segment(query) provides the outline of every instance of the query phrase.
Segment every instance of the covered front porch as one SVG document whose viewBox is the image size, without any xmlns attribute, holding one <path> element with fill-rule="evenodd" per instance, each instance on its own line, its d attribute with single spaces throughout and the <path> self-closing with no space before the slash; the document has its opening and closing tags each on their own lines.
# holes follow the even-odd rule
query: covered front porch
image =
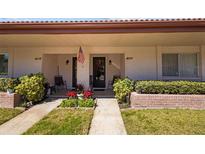
<svg viewBox="0 0 205 154">
<path fill-rule="evenodd" d="M 42 72 L 46 78 L 50 86 L 55 88 L 51 93 L 50 97 L 65 97 L 67 92 L 67 91 L 74 90 L 78 84 L 82 84 L 84 86 L 85 90 L 90 89 L 94 91 L 94 97 L 115 97 L 112 90 L 114 81 L 116 78 L 124 78 L 125 69 L 124 54 L 90 54 L 89 62 L 90 60 L 89 68 L 89 87 L 79 82 L 77 77 L 78 67 L 82 67 L 83 64 L 79 63 L 77 58 L 77 54 L 55 54 L 44 54 L 42 61 Z M 83 74 L 83 76 L 87 76 L 88 74 Z M 83 68 L 86 69 L 88 68 Z"/>
<path fill-rule="evenodd" d="M 3 77 L 13 77 L 15 78 L 26 74 L 42 72 L 46 77 L 47 81 L 52 85 L 55 85 L 55 77 L 61 76 L 65 86 L 59 88 L 59 93 L 65 94 L 65 92 L 60 92 L 60 89 L 67 91 L 68 90 L 74 89 L 77 84 L 82 84 L 86 89 L 93 88 L 97 96 L 100 92 L 103 95 L 112 90 L 113 79 L 116 77 L 128 77 L 134 80 L 174 80 L 187 79 L 201 81 L 205 81 L 205 32 L 173 32 L 171 33 L 120 33 L 110 34 L 106 33 L 98 34 L 12 34 L 8 35 L 2 34 L 0 36 L 0 50 L 2 61 L 4 62 Z M 164 63 L 162 59 L 167 57 L 175 60 L 176 65 L 172 66 L 174 68 L 171 72 L 166 68 L 170 67 L 170 63 Z M 79 49 L 81 45 L 85 61 L 81 64 L 77 59 L 79 55 Z M 191 66 L 188 71 L 185 66 Z"/>
</svg>

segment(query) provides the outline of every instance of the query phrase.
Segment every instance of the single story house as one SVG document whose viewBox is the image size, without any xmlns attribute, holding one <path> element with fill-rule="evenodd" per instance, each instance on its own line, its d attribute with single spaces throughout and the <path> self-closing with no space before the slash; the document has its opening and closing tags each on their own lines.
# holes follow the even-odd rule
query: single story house
<svg viewBox="0 0 205 154">
<path fill-rule="evenodd" d="M 136 80 L 190 80 L 205 81 L 205 19 L 200 18 L 198 19 L 156 19 L 106 20 L 89 20 L 77 21 L 73 20 L 65 21 L 1 21 L 0 24 L 0 77 L 18 77 L 26 74 L 42 72 L 45 76 L 50 84 L 54 84 L 54 76 L 61 75 L 66 82 L 68 88 L 75 87 L 78 82 L 88 88 L 92 81 L 93 88 L 97 88 L 105 89 L 110 88 L 114 76 L 127 77 Z M 83 59 L 78 61 L 79 53 Z"/>
</svg>

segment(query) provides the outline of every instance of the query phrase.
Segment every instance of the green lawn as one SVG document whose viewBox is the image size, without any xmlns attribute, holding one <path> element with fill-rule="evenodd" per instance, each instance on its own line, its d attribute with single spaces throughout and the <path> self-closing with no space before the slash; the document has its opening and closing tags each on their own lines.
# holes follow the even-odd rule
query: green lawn
<svg viewBox="0 0 205 154">
<path fill-rule="evenodd" d="M 37 123 L 31 128 L 26 132 L 23 134 L 28 135 L 36 135 L 34 134 L 41 135 L 84 135 L 88 134 L 89 129 L 90 125 L 93 115 L 93 109 L 77 109 L 59 108 L 61 109 L 56 109 L 51 112 L 45 117 Z"/>
<path fill-rule="evenodd" d="M 193 110 L 171 109 L 149 110 L 138 110 L 124 109 L 126 110 L 122 110 L 122 115 L 125 125 L 128 134 L 132 135 L 136 134 L 143 135 L 145 134 L 150 135 L 170 135 L 180 135 L 185 134 L 189 135 L 200 134 L 205 134 L 205 110 Z"/>
<path fill-rule="evenodd" d="M 14 109 L 0 108 L 0 125 L 9 120 L 13 118 L 22 112 L 24 111 L 20 109 Z"/>
</svg>

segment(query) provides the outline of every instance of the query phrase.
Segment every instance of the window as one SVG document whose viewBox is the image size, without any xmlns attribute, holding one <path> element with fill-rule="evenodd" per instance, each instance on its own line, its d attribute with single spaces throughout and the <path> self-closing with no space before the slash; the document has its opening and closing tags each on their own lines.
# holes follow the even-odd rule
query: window
<svg viewBox="0 0 205 154">
<path fill-rule="evenodd" d="M 181 54 L 162 54 L 162 75 L 165 76 L 182 77 L 197 77 L 198 75 L 198 54 L 196 53 L 183 53 Z"/>
<path fill-rule="evenodd" d="M 163 76 L 178 76 L 178 54 L 163 54 L 162 57 L 162 68 Z"/>
<path fill-rule="evenodd" d="M 0 75 L 7 75 L 8 73 L 8 53 L 0 53 Z"/>
</svg>

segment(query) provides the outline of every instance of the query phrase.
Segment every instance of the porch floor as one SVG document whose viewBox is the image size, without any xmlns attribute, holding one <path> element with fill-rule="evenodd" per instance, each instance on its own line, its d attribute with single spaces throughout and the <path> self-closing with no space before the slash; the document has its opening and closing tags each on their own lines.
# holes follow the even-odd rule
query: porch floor
<svg viewBox="0 0 205 154">
<path fill-rule="evenodd" d="M 98 91 L 94 90 L 94 96 L 92 97 L 97 98 L 114 98 L 114 93 L 112 89 L 106 89 L 102 91 Z M 67 91 L 70 91 L 71 89 L 66 90 L 64 89 L 58 89 L 57 92 L 49 96 L 51 98 L 64 98 L 68 97 L 66 95 Z"/>
<path fill-rule="evenodd" d="M 94 89 L 94 98 L 114 98 L 114 93 L 112 89 L 106 89 L 103 91 L 95 91 Z"/>
</svg>

